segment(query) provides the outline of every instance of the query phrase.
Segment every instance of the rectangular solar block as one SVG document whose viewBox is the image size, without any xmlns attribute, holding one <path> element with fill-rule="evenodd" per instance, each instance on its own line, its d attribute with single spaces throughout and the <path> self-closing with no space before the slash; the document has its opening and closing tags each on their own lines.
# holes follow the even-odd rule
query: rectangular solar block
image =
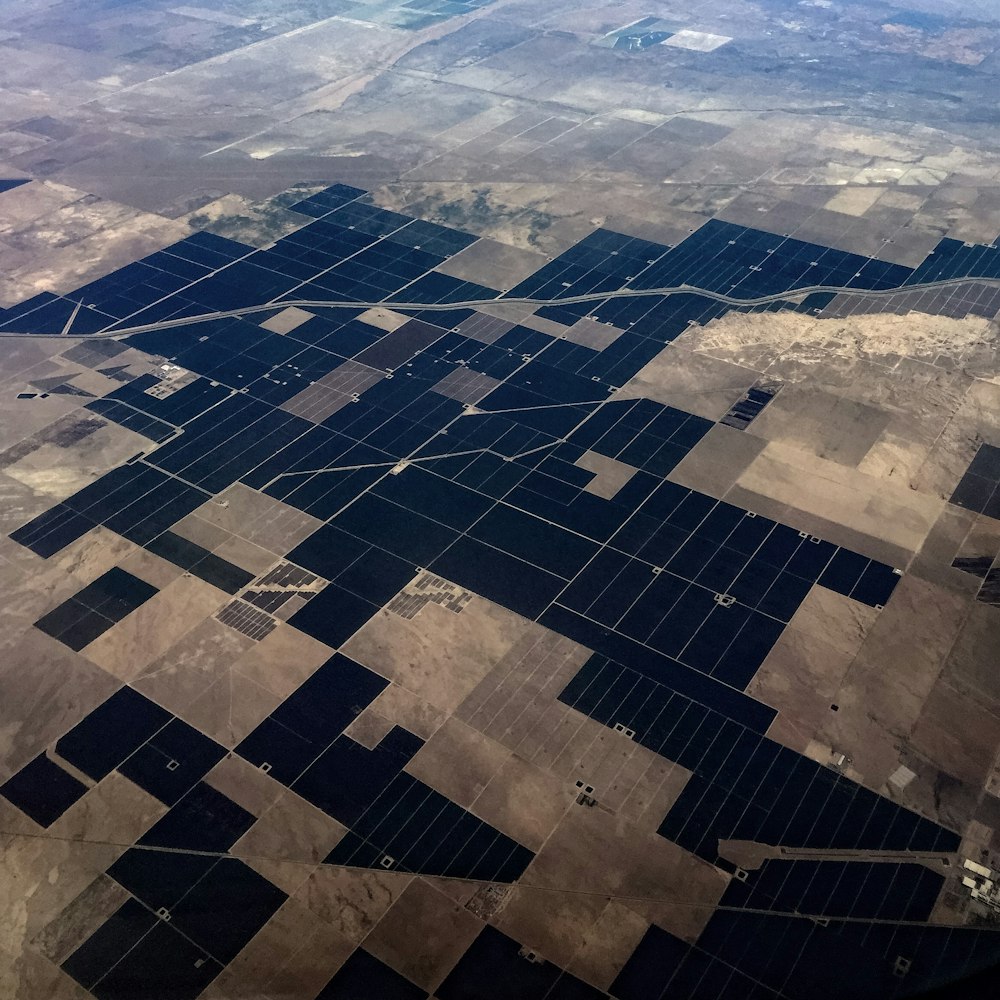
<svg viewBox="0 0 1000 1000">
<path fill-rule="evenodd" d="M 51 760 L 43 752 L 0 786 L 0 794 L 41 826 L 48 827 L 88 791 L 85 785 Z"/>
<path fill-rule="evenodd" d="M 290 625 L 332 647 L 337 647 L 343 644 L 366 622 L 378 611 L 379 606 L 331 582 L 288 620 Z"/>
<path fill-rule="evenodd" d="M 335 654 L 279 706 L 271 716 L 274 720 L 322 749 L 331 744 L 366 706 L 388 685 L 388 681 L 341 654 Z"/>
<path fill-rule="evenodd" d="M 985 512 L 998 488 L 997 482 L 969 471 L 963 476 L 950 499 L 951 504 L 979 513 Z"/>
<path fill-rule="evenodd" d="M 121 773 L 167 805 L 173 805 L 199 781 L 225 754 L 225 750 L 211 739 L 180 720 L 175 718 L 154 734 L 152 738 L 117 767 Z"/>
<path fill-rule="evenodd" d="M 38 620 L 35 626 L 76 651 L 83 648 L 156 594 L 158 589 L 116 567 Z"/>
<path fill-rule="evenodd" d="M 42 558 L 49 558 L 82 536 L 94 526 L 96 522 L 64 503 L 60 503 L 39 515 L 28 523 L 10 533 L 10 538 L 29 549 Z"/>
<path fill-rule="evenodd" d="M 572 579 L 597 552 L 597 546 L 592 542 L 557 526 L 503 504 L 498 504 L 488 511 L 469 531 L 470 535 L 515 557 L 568 580 Z"/>
<path fill-rule="evenodd" d="M 56 743 L 56 751 L 62 758 L 95 780 L 99 780 L 120 764 L 168 722 L 171 718 L 171 714 L 126 685 L 96 708 Z"/>
<path fill-rule="evenodd" d="M 132 898 L 128 900 L 62 963 L 63 970 L 84 987 L 90 989 L 132 948 L 150 932 L 158 921 L 156 915 Z"/>
<path fill-rule="evenodd" d="M 217 556 L 200 546 L 170 531 L 158 535 L 145 545 L 148 550 L 190 573 L 228 593 L 235 594 L 249 584 L 253 579 L 253 574 Z"/>
<path fill-rule="evenodd" d="M 221 858 L 170 912 L 171 925 L 223 965 L 233 960 L 252 937 L 260 930 L 287 899 L 287 895 L 243 862 L 234 858 Z"/>
<path fill-rule="evenodd" d="M 371 494 L 366 494 L 346 508 L 333 522 L 336 527 L 409 561 L 425 567 L 457 537 L 457 533 L 443 524 L 413 512 L 406 508 Z"/>
<path fill-rule="evenodd" d="M 357 948 L 317 997 L 316 1000 L 365 1000 L 378 996 L 381 1000 L 426 1000 L 429 994 L 362 948 Z"/>
<path fill-rule="evenodd" d="M 263 769 L 283 785 L 290 786 L 316 758 L 319 752 L 315 744 L 276 722 L 268 716 L 237 746 L 236 752 L 251 763 Z"/>
<path fill-rule="evenodd" d="M 400 727 L 395 727 L 374 750 L 368 750 L 346 736 L 339 737 L 293 784 L 293 790 L 342 823 L 353 827 L 393 781 L 423 742 Z"/>
<path fill-rule="evenodd" d="M 541 614 L 556 597 L 566 583 L 563 579 L 472 538 L 461 537 L 445 553 L 430 564 L 429 568 L 435 573 L 527 617 L 534 618 Z"/>
<path fill-rule="evenodd" d="M 119 938 L 117 930 L 109 935 L 115 941 L 117 954 L 108 970 L 92 988 L 97 997 L 125 997 L 133 990 L 136 983 L 156 983 L 163 995 L 180 1000 L 194 1000 L 222 970 L 222 965 L 165 922 L 154 918 L 153 928 L 134 945 Z"/>
</svg>

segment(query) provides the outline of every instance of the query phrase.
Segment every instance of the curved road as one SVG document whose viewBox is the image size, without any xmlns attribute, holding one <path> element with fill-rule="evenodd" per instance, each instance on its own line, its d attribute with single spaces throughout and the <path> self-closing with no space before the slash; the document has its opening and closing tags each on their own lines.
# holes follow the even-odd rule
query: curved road
<svg viewBox="0 0 1000 1000">
<path fill-rule="evenodd" d="M 397 311 L 447 311 L 466 308 L 476 309 L 486 306 L 505 304 L 538 306 L 600 302 L 608 299 L 653 296 L 665 297 L 677 294 L 692 294 L 732 306 L 749 307 L 796 299 L 817 293 L 881 298 L 914 292 L 961 287 L 969 283 L 1000 288 L 1000 279 L 984 277 L 960 277 L 880 290 L 861 289 L 839 286 L 816 285 L 752 298 L 740 298 L 684 284 L 671 287 L 595 292 L 555 299 L 523 298 L 506 297 L 433 304 L 395 301 L 361 302 L 350 300 L 326 300 L 300 299 L 266 303 L 213 312 L 91 334 L 39 333 L 19 333 L 0 331 L 0 337 L 79 340 L 120 339 L 137 334 L 182 327 L 216 319 L 235 318 L 291 307 L 306 309 L 317 308 L 391 309 Z"/>
</svg>

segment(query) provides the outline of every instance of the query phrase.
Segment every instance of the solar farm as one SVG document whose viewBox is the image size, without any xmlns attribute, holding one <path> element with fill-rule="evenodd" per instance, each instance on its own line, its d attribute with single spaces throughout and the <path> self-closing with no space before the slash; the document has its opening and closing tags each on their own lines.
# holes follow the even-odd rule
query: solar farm
<svg viewBox="0 0 1000 1000">
<path fill-rule="evenodd" d="M 674 247 L 599 229 L 509 290 L 487 288 L 437 270 L 476 242 L 475 236 L 377 208 L 363 190 L 336 184 L 295 205 L 302 226 L 263 250 L 199 233 L 66 295 L 42 294 L 0 314 L 5 337 L 52 334 L 62 365 L 99 380 L 105 391 L 84 390 L 66 373 L 38 382 L 19 406 L 65 397 L 75 405 L 60 430 L 75 443 L 112 426 L 137 450 L 9 534 L 37 572 L 90 560 L 93 583 L 55 585 L 61 600 L 29 629 L 86 658 L 107 681 L 41 727 L 51 740 L 7 778 L 0 793 L 26 829 L 73 831 L 81 806 L 105 794 L 112 810 L 138 800 L 152 817 L 42 933 L 42 948 L 96 998 L 130 995 L 240 996 L 299 911 L 342 905 L 316 939 L 315 996 L 458 997 L 843 997 L 824 969 L 839 961 L 855 996 L 904 996 L 961 965 L 973 969 L 997 957 L 995 932 L 940 917 L 960 896 L 970 850 L 961 830 L 906 803 L 900 765 L 881 792 L 837 749 L 788 737 L 805 719 L 755 686 L 801 618 L 822 608 L 856 653 L 877 632 L 907 569 L 848 537 L 744 502 L 735 450 L 724 486 L 688 486 L 701 449 L 740 446 L 785 386 L 762 372 L 714 420 L 629 389 L 692 324 L 784 309 L 819 317 L 839 299 L 946 290 L 1000 277 L 1000 250 L 945 240 L 915 270 L 731 225 L 708 223 Z M 982 444 L 947 507 L 997 516 L 1000 448 Z M 988 559 L 978 567 L 980 605 L 996 604 L 996 573 Z M 11 471 L 31 453 L 15 446 L 2 460 Z"/>
<path fill-rule="evenodd" d="M 995 1000 L 1000 954 L 1000 360 L 1000 20 L 988 0 L 904 6 L 902 0 L 727 0 L 579 5 L 568 0 L 362 0 L 37 3 L 11 0 L 0 32 L 0 1000 Z"/>
</svg>

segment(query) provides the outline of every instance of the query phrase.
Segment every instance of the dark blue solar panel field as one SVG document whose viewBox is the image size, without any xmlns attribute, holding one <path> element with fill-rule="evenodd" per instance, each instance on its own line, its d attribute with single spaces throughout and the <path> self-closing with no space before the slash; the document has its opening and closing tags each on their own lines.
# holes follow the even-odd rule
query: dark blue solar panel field
<svg viewBox="0 0 1000 1000">
<path fill-rule="evenodd" d="M 84 364 L 120 384 L 83 407 L 144 442 L 138 452 L 10 532 L 15 543 L 50 566 L 100 532 L 132 555 L 37 618 L 35 629 L 110 671 L 107 693 L 6 780 L 0 794 L 39 830 L 59 829 L 96 790 L 127 778 L 154 807 L 155 821 L 94 868 L 84 929 L 57 953 L 60 967 L 94 997 L 217 996 L 247 973 L 308 885 L 362 914 L 360 928 L 337 933 L 338 969 L 316 996 L 399 998 L 722 998 L 902 997 L 998 958 L 996 932 L 934 919 L 964 857 L 963 832 L 861 782 L 846 760 L 826 762 L 776 733 L 777 709 L 754 693 L 754 679 L 805 603 L 825 594 L 876 623 L 905 570 L 761 512 L 683 485 L 674 474 L 711 434 L 745 434 L 783 389 L 780 381 L 754 384 L 717 421 L 622 389 L 686 330 L 733 313 L 819 315 L 836 297 L 1000 277 L 1000 249 L 945 240 L 915 269 L 713 220 L 673 247 L 598 229 L 507 292 L 436 271 L 476 237 L 376 207 L 362 190 L 336 184 L 295 205 L 303 225 L 262 249 L 200 232 L 63 296 L 44 293 L 0 313 L 0 333 L 64 337 Z M 185 580 L 201 603 L 171 643 L 197 625 L 248 660 L 260 646 L 255 675 L 228 673 L 229 741 L 156 684 L 184 661 L 156 648 L 129 673 L 110 639 L 135 621 L 129 642 L 140 647 Z M 621 933 L 607 928 L 621 961 L 609 982 L 560 954 L 561 938 L 518 936 L 550 894 L 574 913 L 640 899 Z M 413 920 L 444 921 L 451 948 L 435 976 L 405 975 L 386 938 L 365 936 L 384 911 L 350 900 L 358 877 L 364 894 L 411 901 Z M 987 448 L 962 481 L 952 505 L 985 509 L 1000 470 Z M 209 525 L 270 553 L 259 560 L 210 536 Z M 580 343 L 581 323 L 605 329 L 603 350 Z M 263 544 L 253 525 L 295 524 Z M 434 778 L 439 743 L 459 754 Z M 695 917 L 664 917 L 665 904 Z"/>
</svg>

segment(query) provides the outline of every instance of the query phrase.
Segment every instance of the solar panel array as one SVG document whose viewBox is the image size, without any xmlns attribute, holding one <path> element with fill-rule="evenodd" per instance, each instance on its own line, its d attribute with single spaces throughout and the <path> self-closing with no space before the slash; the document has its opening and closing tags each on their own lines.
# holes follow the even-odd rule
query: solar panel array
<svg viewBox="0 0 1000 1000">
<path fill-rule="evenodd" d="M 234 597 L 219 619 L 257 639 L 274 627 L 268 595 L 285 580 L 302 581 L 289 625 L 337 649 L 415 578 L 447 581 L 525 616 L 594 651 L 559 696 L 564 703 L 693 773 L 657 832 L 730 874 L 741 874 L 719 852 L 719 840 L 735 839 L 830 850 L 953 852 L 960 835 L 767 738 L 775 711 L 746 693 L 749 682 L 811 588 L 818 585 L 878 609 L 889 600 L 900 575 L 892 566 L 668 481 L 669 474 L 712 427 L 712 422 L 658 402 L 615 398 L 613 393 L 693 321 L 732 308 L 697 293 L 606 298 L 603 292 L 687 285 L 744 298 L 827 284 L 878 290 L 912 283 L 919 274 L 987 273 L 994 249 L 941 247 L 939 260 L 916 271 L 722 223 L 708 223 L 675 249 L 599 229 L 508 294 L 545 300 L 537 314 L 568 328 L 586 315 L 616 331 L 602 351 L 454 305 L 499 298 L 501 293 L 434 270 L 476 238 L 376 208 L 339 184 L 294 206 L 312 221 L 263 250 L 201 233 L 64 297 L 42 295 L 0 315 L 0 330 L 96 332 L 261 306 L 260 310 L 130 333 L 126 342 L 194 375 L 174 384 L 152 373 L 130 379 L 88 408 L 147 437 L 150 448 L 15 531 L 11 537 L 48 559 L 99 523 Z M 170 809 L 108 872 L 131 897 L 63 966 L 98 997 L 120 996 L 123 982 L 166 977 L 179 997 L 196 996 L 282 904 L 285 894 L 227 852 L 255 818 L 202 780 L 226 750 L 126 685 L 54 745 L 59 758 L 95 781 L 117 769 Z M 614 997 L 819 996 L 814 964 L 828 953 L 857 968 L 857 990 L 904 988 L 897 961 L 904 951 L 920 975 L 933 976 L 937 961 L 918 957 L 919 933 L 956 962 L 974 962 L 987 946 L 980 934 L 900 924 L 927 920 L 941 875 L 907 862 L 770 861 L 734 881 L 695 947 L 652 927 L 610 990 Z M 234 751 L 350 830 L 324 863 L 512 883 L 532 861 L 533 851 L 403 770 L 424 741 L 397 725 L 373 750 L 344 732 L 389 682 L 338 652 L 279 705 Z M 259 578 L 172 531 L 178 521 L 234 484 L 250 487 L 324 522 Z M 549 963 L 525 962 L 519 943 L 487 926 L 435 994 L 445 1000 L 488 994 L 540 1000 L 605 995 Z M 87 790 L 70 772 L 42 753 L 0 790 L 42 826 L 50 825 Z M 388 999 L 427 995 L 360 948 L 321 995 L 343 998 L 358 980 Z M 629 471 L 611 497 L 591 492 L 595 456 Z M 392 331 L 364 322 L 367 303 L 408 304 Z M 834 296 L 825 294 L 752 308 L 822 309 Z M 282 334 L 266 327 L 292 302 L 310 302 Z M 220 932 L 207 917 L 214 906 L 240 914 Z M 75 601 L 96 614 L 90 588 Z"/>
</svg>

